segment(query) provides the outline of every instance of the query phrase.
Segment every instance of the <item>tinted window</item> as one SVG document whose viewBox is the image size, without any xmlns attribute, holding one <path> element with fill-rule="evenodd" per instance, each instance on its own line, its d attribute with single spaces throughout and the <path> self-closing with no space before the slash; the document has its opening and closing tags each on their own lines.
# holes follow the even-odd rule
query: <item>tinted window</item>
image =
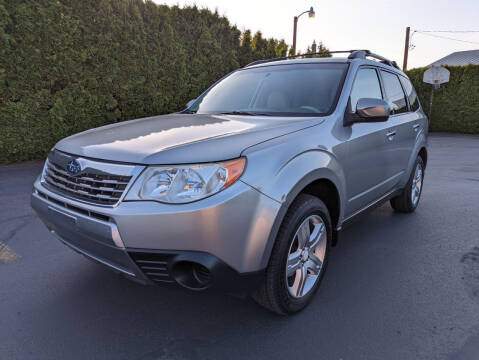
<svg viewBox="0 0 479 360">
<path fill-rule="evenodd" d="M 360 98 L 369 98 L 382 99 L 381 89 L 376 70 L 369 68 L 365 68 L 363 69 L 359 69 L 356 76 L 350 96 L 352 112 L 355 112 L 357 103 Z"/>
<path fill-rule="evenodd" d="M 401 76 L 400 78 L 404 88 L 406 95 L 408 98 L 410 106 L 410 111 L 416 111 L 419 107 L 419 103 L 416 92 L 415 91 L 412 84 L 411 84 L 410 80 Z"/>
<path fill-rule="evenodd" d="M 400 84 L 398 76 L 394 74 L 389 72 L 381 71 L 383 80 L 386 98 L 390 106 L 391 114 L 396 114 L 408 111 L 406 99 L 401 84 Z"/>
<path fill-rule="evenodd" d="M 189 110 L 195 112 L 205 114 L 232 112 L 245 112 L 269 115 L 300 116 L 316 116 L 329 113 L 334 109 L 338 93 L 341 88 L 344 76 L 347 69 L 347 64 L 336 64 L 331 63 L 327 64 L 276 65 L 239 70 L 222 80 L 205 94 L 201 96 Z"/>
</svg>

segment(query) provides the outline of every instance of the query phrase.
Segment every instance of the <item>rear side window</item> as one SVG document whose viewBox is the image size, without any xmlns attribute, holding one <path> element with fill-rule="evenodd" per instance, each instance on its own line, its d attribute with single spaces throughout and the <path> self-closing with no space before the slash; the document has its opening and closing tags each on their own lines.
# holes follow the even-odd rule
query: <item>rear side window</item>
<svg viewBox="0 0 479 360">
<path fill-rule="evenodd" d="M 398 76 L 392 73 L 384 71 L 381 71 L 381 73 L 383 80 L 386 98 L 386 99 L 390 106 L 391 114 L 396 114 L 406 112 L 408 111 L 407 106 L 405 95 L 399 80 Z"/>
<path fill-rule="evenodd" d="M 367 98 L 382 99 L 382 95 L 379 81 L 376 70 L 369 68 L 363 68 L 358 70 L 353 86 L 350 97 L 351 103 L 351 108 L 353 113 L 355 113 L 358 100 L 362 98 Z"/>
<path fill-rule="evenodd" d="M 419 103 L 417 95 L 413 86 L 409 79 L 406 78 L 401 76 L 400 79 L 403 85 L 407 97 L 409 101 L 410 107 L 410 111 L 415 111 L 419 109 Z"/>
</svg>

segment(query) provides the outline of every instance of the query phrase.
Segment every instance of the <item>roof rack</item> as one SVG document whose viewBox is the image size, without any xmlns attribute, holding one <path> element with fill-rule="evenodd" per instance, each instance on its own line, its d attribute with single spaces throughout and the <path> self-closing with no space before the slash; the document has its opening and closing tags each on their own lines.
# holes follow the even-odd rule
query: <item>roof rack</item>
<svg viewBox="0 0 479 360">
<path fill-rule="evenodd" d="M 365 59 L 368 57 L 370 57 L 378 60 L 382 63 L 396 68 L 399 69 L 397 63 L 374 53 L 368 50 L 357 50 L 353 52 L 348 56 L 348 59 Z"/>
<path fill-rule="evenodd" d="M 277 61 L 292 59 L 297 58 L 302 58 L 314 55 L 320 55 L 325 53 L 316 52 L 315 53 L 301 54 L 289 56 L 280 57 L 267 59 L 257 60 L 250 63 L 243 67 L 247 67 L 259 64 Z M 343 53 L 353 53 L 361 50 L 345 50 L 343 51 L 329 51 L 330 54 Z"/>
<path fill-rule="evenodd" d="M 338 51 L 329 51 L 330 54 L 345 53 L 349 53 L 348 59 L 366 59 L 366 57 L 370 57 L 378 60 L 382 63 L 399 69 L 397 63 L 381 56 L 373 53 L 368 50 L 342 50 Z M 273 58 L 254 61 L 244 66 L 246 68 L 255 65 L 272 62 L 291 59 L 298 58 L 304 58 L 315 55 L 320 55 L 324 53 L 314 52 L 316 53 L 300 54 L 296 55 Z"/>
</svg>

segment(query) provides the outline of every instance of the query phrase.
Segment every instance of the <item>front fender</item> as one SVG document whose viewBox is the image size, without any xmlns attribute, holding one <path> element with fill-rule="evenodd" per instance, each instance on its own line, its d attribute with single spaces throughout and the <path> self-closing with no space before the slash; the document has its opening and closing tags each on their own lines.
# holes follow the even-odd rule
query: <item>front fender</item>
<svg viewBox="0 0 479 360">
<path fill-rule="evenodd" d="M 318 147 L 312 150 L 295 153 L 301 145 L 294 143 L 280 142 L 274 145 L 270 142 L 268 146 L 246 153 L 248 160 L 248 166 L 241 180 L 267 196 L 281 203 L 280 209 L 277 215 L 269 237 L 262 261 L 262 265 L 266 267 L 279 228 L 290 205 L 300 192 L 308 185 L 317 180 L 326 179 L 333 183 L 338 191 L 340 202 L 340 211 L 338 225 L 342 222 L 345 202 L 345 176 L 342 168 L 334 155 L 325 149 Z"/>
<path fill-rule="evenodd" d="M 290 159 L 283 165 L 275 169 L 275 164 L 271 165 L 264 164 L 263 171 L 271 174 L 262 178 L 259 171 L 254 171 L 254 176 L 245 176 L 242 180 L 246 183 L 255 188 L 264 194 L 282 203 L 291 203 L 299 192 L 310 183 L 316 180 L 322 179 L 326 179 L 332 182 L 336 187 L 340 196 L 345 193 L 345 178 L 344 173 L 340 165 L 333 155 L 323 150 L 310 150 L 297 155 Z"/>
</svg>

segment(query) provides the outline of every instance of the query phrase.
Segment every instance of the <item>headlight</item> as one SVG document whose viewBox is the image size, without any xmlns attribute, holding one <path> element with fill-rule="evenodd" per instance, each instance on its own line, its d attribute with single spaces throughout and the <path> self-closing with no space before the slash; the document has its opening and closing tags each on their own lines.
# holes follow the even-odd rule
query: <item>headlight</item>
<svg viewBox="0 0 479 360">
<path fill-rule="evenodd" d="M 244 170 L 246 161 L 244 157 L 234 160 L 218 163 L 177 166 L 152 166 L 147 168 L 137 180 L 129 192 L 126 200 L 151 200 L 168 203 L 186 203 L 196 201 L 212 195 L 224 189 L 232 184 L 240 177 Z"/>
<path fill-rule="evenodd" d="M 44 166 L 41 174 L 40 181 L 43 182 L 45 181 L 45 179 L 48 163 L 48 158 L 47 158 L 44 164 Z"/>
</svg>

